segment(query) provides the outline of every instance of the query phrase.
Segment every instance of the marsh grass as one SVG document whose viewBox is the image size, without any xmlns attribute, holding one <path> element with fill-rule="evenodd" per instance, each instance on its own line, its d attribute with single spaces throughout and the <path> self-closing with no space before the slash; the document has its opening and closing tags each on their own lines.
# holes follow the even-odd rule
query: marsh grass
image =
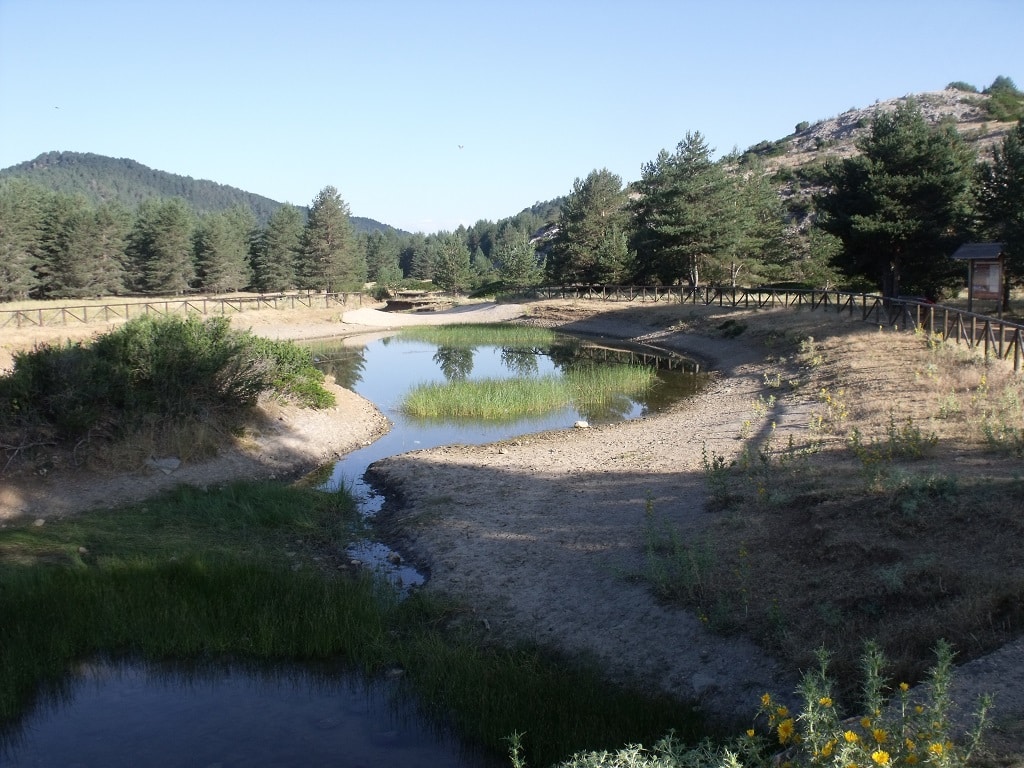
<svg viewBox="0 0 1024 768">
<path fill-rule="evenodd" d="M 413 693 L 437 728 L 453 727 L 471 742 L 502 755 L 508 733 L 527 731 L 529 759 L 547 765 L 593 743 L 612 746 L 638 739 L 651 739 L 671 728 L 695 735 L 700 725 L 692 710 L 675 702 L 608 684 L 597 667 L 582 661 L 555 657 L 533 647 L 510 649 L 485 644 L 460 607 L 420 593 L 401 601 L 391 588 L 366 576 L 343 571 L 345 545 L 362 530 L 349 496 L 269 483 L 236 484 L 207 492 L 184 488 L 142 504 L 33 525 L 26 523 L 0 528 L 0 731 L 16 731 L 19 716 L 59 685 L 73 663 L 96 656 L 130 659 L 277 662 L 327 660 L 343 662 L 352 672 L 373 676 L 395 668 L 405 670 L 403 690 Z"/>
<path fill-rule="evenodd" d="M 580 413 L 609 410 L 623 398 L 642 394 L 656 383 L 657 375 L 653 369 L 640 366 L 581 366 L 561 375 L 552 374 L 534 377 L 505 379 L 465 379 L 423 384 L 413 388 L 406 396 L 401 406 L 403 412 L 415 418 L 430 419 L 477 419 L 491 421 L 513 420 L 521 417 L 551 413 L 572 405 Z"/>
</svg>

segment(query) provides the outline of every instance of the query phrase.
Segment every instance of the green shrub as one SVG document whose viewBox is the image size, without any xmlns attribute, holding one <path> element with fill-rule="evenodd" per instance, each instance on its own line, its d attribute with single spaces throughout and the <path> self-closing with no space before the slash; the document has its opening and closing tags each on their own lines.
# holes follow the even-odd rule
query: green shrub
<svg viewBox="0 0 1024 768">
<path fill-rule="evenodd" d="M 201 321 L 194 317 L 142 317 L 129 322 L 89 344 L 44 345 L 16 355 L 12 373 L 0 379 L 0 428 L 44 433 L 54 438 L 76 440 L 97 434 L 110 435 L 129 432 L 144 421 L 178 420 L 216 416 L 230 417 L 254 405 L 261 394 L 272 392 L 314 407 L 330 405 L 334 400 L 322 386 L 323 374 L 313 367 L 311 353 L 289 342 L 277 342 L 232 330 L 226 317 Z"/>
</svg>

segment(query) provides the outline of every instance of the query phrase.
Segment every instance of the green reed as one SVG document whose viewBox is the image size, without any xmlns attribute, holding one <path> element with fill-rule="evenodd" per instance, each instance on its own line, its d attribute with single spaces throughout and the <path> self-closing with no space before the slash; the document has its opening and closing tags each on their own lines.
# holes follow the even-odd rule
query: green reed
<svg viewBox="0 0 1024 768">
<path fill-rule="evenodd" d="M 658 380 L 654 369 L 638 366 L 584 366 L 564 375 L 552 374 L 529 378 L 464 380 L 422 384 L 412 389 L 406 396 L 400 408 L 409 416 L 426 419 L 476 419 L 490 421 L 514 420 L 519 417 L 546 414 L 572 405 L 581 412 L 604 408 L 614 401 L 625 396 L 636 396 L 645 392 Z"/>
<path fill-rule="evenodd" d="M 341 660 L 353 671 L 372 676 L 397 667 L 406 670 L 405 685 L 438 725 L 452 725 L 471 742 L 497 754 L 506 754 L 509 734 L 527 731 L 527 755 L 538 764 L 549 764 L 579 749 L 653 738 L 671 728 L 696 734 L 697 718 L 686 705 L 610 685 L 595 668 L 532 648 L 510 649 L 484 644 L 479 636 L 453 629 L 464 609 L 422 592 L 402 601 L 389 585 L 337 569 L 347 544 L 363 532 L 350 497 L 270 483 L 242 483 L 208 491 L 185 488 L 144 503 L 113 510 L 99 510 L 35 527 L 27 520 L 0 528 L 0 730 L 14 726 L 35 700 L 58 688 L 73 663 L 96 655 L 150 660 L 177 659 L 276 661 Z"/>
</svg>

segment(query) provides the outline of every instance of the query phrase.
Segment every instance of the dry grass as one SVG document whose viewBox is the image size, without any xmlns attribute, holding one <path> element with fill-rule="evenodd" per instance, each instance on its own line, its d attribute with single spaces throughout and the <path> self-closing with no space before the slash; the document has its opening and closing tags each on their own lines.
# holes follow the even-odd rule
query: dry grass
<svg viewBox="0 0 1024 768">
<path fill-rule="evenodd" d="M 923 674 L 938 638 L 950 640 L 963 662 L 992 650 L 1024 632 L 1024 559 L 1018 546 L 1024 532 L 1024 409 L 1024 380 L 1004 361 L 986 360 L 962 347 L 933 342 L 921 334 L 895 332 L 817 313 L 772 311 L 729 314 L 772 351 L 764 372 L 766 397 L 751 409 L 749 433 L 734 465 L 723 457 L 707 465 L 706 474 L 721 511 L 705 540 L 668 552 L 664 541 L 659 554 L 705 564 L 699 590 L 679 590 L 678 598 L 698 608 L 713 627 L 752 636 L 801 668 L 813 667 L 813 651 L 822 644 L 835 652 L 840 680 L 852 687 L 865 639 L 877 640 L 892 660 L 896 677 L 916 682 Z M 807 415 L 805 422 L 784 424 L 785 413 Z"/>
</svg>

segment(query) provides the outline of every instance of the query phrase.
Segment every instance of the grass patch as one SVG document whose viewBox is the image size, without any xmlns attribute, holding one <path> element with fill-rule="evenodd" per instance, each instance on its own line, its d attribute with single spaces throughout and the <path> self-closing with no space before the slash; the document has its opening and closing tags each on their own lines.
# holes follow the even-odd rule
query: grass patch
<svg viewBox="0 0 1024 768">
<path fill-rule="evenodd" d="M 585 366 L 571 370 L 562 376 L 552 374 L 530 378 L 463 380 L 423 384 L 412 389 L 406 396 L 401 406 L 403 412 L 413 417 L 434 420 L 478 419 L 497 422 L 550 413 L 572 405 L 580 413 L 605 413 L 622 406 L 622 399 L 645 393 L 657 382 L 656 370 L 641 366 Z"/>
<path fill-rule="evenodd" d="M 486 645 L 460 607 L 420 593 L 404 601 L 371 578 L 341 571 L 345 546 L 361 529 L 349 496 L 261 482 L 233 485 L 207 492 L 185 488 L 142 504 L 32 526 L 27 523 L 0 529 L 0 648 L 0 729 L 16 730 L 19 717 L 50 691 L 56 691 L 71 664 L 96 655 L 154 660 L 181 659 L 266 661 L 339 660 L 355 671 L 371 676 L 396 667 L 406 670 L 404 680 L 439 726 L 453 726 L 469 740 L 497 754 L 506 754 L 509 734 L 527 732 L 527 755 L 538 764 L 548 764 L 595 744 L 612 747 L 639 739 L 650 740 L 670 729 L 696 737 L 701 726 L 691 709 L 668 699 L 610 685 L 594 665 L 552 656 L 536 647 L 505 648 Z"/>
</svg>

